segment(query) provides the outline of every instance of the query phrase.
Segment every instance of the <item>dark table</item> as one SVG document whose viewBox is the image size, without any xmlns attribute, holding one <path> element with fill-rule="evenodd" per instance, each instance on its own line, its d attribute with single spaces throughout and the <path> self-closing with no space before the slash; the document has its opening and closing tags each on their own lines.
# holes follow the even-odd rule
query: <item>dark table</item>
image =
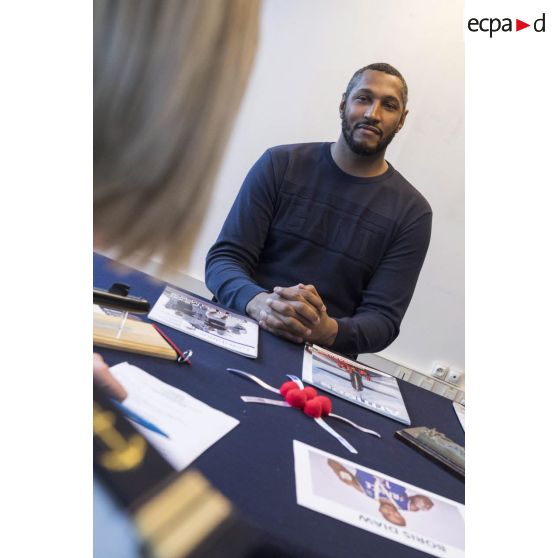
<svg viewBox="0 0 558 558">
<path fill-rule="evenodd" d="M 260 330 L 258 359 L 250 359 L 209 344 L 167 327 L 159 325 L 177 345 L 194 351 L 192 366 L 181 366 L 171 361 L 108 349 L 98 349 L 109 365 L 125 361 L 138 366 L 163 381 L 238 419 L 241 423 L 193 463 L 236 507 L 247 520 L 273 536 L 327 557 L 350 557 L 379 556 L 408 558 L 426 555 L 421 552 L 299 506 L 296 501 L 293 448 L 293 438 L 300 441 L 464 504 L 464 483 L 395 438 L 394 433 L 404 425 L 338 398 L 333 398 L 335 412 L 381 433 L 382 440 L 362 433 L 338 421 L 330 421 L 336 430 L 353 444 L 359 452 L 356 456 L 349 453 L 331 436 L 299 411 L 279 407 L 243 403 L 240 395 L 275 397 L 257 385 L 225 371 L 228 366 L 255 374 L 277 388 L 283 383 L 289 373 L 301 376 L 303 348 Z M 464 444 L 464 433 L 449 400 L 408 383 L 398 380 L 413 426 L 435 427 L 457 443 Z M 153 305 L 163 291 L 165 284 L 135 270 L 118 266 L 103 256 L 94 254 L 94 286 L 107 290 L 115 281 L 131 284 L 130 294 L 147 298 Z"/>
</svg>

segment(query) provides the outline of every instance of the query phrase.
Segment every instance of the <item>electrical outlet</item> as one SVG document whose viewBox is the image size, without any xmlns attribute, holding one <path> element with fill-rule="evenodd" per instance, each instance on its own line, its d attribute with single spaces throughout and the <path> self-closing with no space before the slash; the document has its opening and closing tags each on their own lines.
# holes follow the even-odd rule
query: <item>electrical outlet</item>
<svg viewBox="0 0 558 558">
<path fill-rule="evenodd" d="M 437 362 L 435 362 L 433 366 L 432 372 L 431 375 L 436 378 L 443 380 L 445 379 L 447 375 L 450 370 L 449 366 L 445 364 Z"/>
<path fill-rule="evenodd" d="M 454 369 L 450 369 L 446 376 L 445 381 L 453 385 L 457 385 L 460 383 L 461 379 L 463 376 L 463 372 Z"/>
</svg>

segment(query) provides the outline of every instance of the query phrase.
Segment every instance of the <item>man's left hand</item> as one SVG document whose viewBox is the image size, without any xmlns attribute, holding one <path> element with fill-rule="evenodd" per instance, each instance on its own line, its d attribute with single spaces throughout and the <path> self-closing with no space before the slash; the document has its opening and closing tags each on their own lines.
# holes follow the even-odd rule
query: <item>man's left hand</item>
<svg viewBox="0 0 558 558">
<path fill-rule="evenodd" d="M 123 401 L 128 395 L 125 389 L 116 378 L 112 375 L 108 366 L 105 362 L 101 355 L 97 353 L 93 353 L 93 381 L 111 397 L 116 399 L 119 401 Z"/>
<path fill-rule="evenodd" d="M 309 334 L 303 336 L 303 340 L 310 343 L 315 343 L 327 347 L 332 345 L 337 335 L 338 329 L 338 323 L 328 315 L 324 305 L 317 291 L 313 285 L 298 284 L 292 287 L 276 287 L 273 292 L 281 298 L 281 300 L 270 300 L 268 303 L 270 308 L 280 315 L 285 316 L 290 316 L 293 312 L 293 305 L 298 304 L 302 300 L 313 303 L 311 304 L 320 309 L 319 314 L 319 320 L 312 323 L 307 323 Z M 274 316 L 268 314 L 259 322 L 262 328 L 272 333 L 277 334 L 276 329 L 279 322 Z"/>
</svg>

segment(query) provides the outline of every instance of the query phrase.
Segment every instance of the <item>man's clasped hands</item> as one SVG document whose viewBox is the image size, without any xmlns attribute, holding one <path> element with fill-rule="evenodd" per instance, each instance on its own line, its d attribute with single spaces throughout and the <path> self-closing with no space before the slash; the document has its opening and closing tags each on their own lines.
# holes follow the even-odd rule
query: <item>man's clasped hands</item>
<svg viewBox="0 0 558 558">
<path fill-rule="evenodd" d="M 328 315 L 326 307 L 314 286 L 301 284 L 290 287 L 275 287 L 272 293 L 265 292 L 257 295 L 249 301 L 246 307 L 247 314 L 257 321 L 262 329 L 296 343 L 308 342 L 317 344 L 327 347 L 332 345 L 337 335 L 338 329 L 338 323 Z"/>
</svg>

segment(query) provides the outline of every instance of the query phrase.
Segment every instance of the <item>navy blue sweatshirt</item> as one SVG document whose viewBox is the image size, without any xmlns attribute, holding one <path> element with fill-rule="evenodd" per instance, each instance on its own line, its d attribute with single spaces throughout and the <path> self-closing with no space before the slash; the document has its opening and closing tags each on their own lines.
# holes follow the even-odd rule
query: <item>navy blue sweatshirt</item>
<svg viewBox="0 0 558 558">
<path fill-rule="evenodd" d="M 330 142 L 280 146 L 268 149 L 250 170 L 218 237 L 206 258 L 206 283 L 219 302 L 239 312 L 245 312 L 246 305 L 253 297 L 276 286 L 288 287 L 299 283 L 313 284 L 324 301 L 329 315 L 337 320 L 339 328 L 332 350 L 351 355 L 382 350 L 397 338 L 401 321 L 410 301 L 429 245 L 432 211 L 426 199 L 390 165 L 385 174 L 370 178 L 354 177 L 342 171 L 332 159 Z"/>
</svg>

